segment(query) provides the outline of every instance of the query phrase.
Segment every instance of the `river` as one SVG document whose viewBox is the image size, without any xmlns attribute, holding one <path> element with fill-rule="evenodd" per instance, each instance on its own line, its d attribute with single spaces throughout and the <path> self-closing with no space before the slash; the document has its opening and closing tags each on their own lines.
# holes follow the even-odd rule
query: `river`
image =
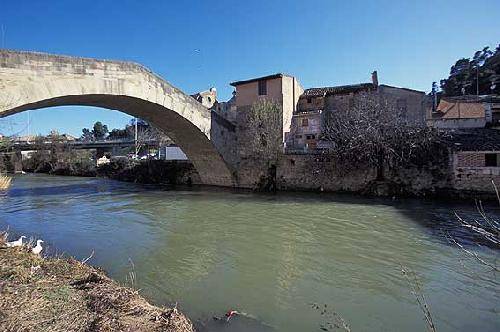
<svg viewBox="0 0 500 332">
<path fill-rule="evenodd" d="M 126 283 L 130 272 L 135 272 L 137 289 L 154 304 L 167 305 L 177 302 L 180 309 L 207 331 L 321 331 L 320 327 L 332 321 L 332 312 L 338 313 L 350 326 L 352 331 L 426 331 L 425 323 L 400 267 L 400 263 L 416 272 L 431 309 L 438 331 L 496 331 L 500 330 L 499 311 L 499 278 L 455 246 L 449 244 L 444 235 L 450 233 L 471 249 L 469 236 L 455 227 L 454 211 L 467 218 L 477 217 L 473 202 L 458 204 L 417 200 L 370 199 L 344 195 L 289 193 L 270 195 L 211 189 L 170 190 L 102 179 L 32 175 L 15 176 L 12 187 L 0 199 L 0 231 L 8 227 L 11 234 L 43 238 L 49 253 L 61 252 L 83 259 L 95 252 L 89 263 L 104 268 L 111 277 Z M 211 316 L 219 316 L 230 308 L 248 313 L 248 317 L 239 317 L 224 325 L 213 321 Z M 481 248 L 480 254 L 491 258 L 499 255 L 493 249 Z M 322 315 L 311 303 L 327 306 L 327 313 Z M 498 218 L 500 210 L 487 208 Z"/>
</svg>

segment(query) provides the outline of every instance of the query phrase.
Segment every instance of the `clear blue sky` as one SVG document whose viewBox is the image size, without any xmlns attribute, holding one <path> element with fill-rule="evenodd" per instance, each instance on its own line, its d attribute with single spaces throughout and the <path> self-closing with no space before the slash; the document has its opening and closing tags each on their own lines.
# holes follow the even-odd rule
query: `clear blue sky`
<svg viewBox="0 0 500 332">
<path fill-rule="evenodd" d="M 220 100 L 227 100 L 232 92 L 229 82 L 282 71 L 297 76 L 303 87 L 338 85 L 369 81 L 371 71 L 378 70 L 381 83 L 428 91 L 432 82 L 446 76 L 451 65 L 460 57 L 471 57 L 474 51 L 488 45 L 494 48 L 500 41 L 500 0 L 412 1 L 270 1 L 150 1 L 69 1 L 20 1 L 0 0 L 0 24 L 5 32 L 0 44 L 5 48 L 101 58 L 131 60 L 142 63 L 188 94 L 214 86 L 218 89 Z M 82 127 L 91 125 L 98 119 L 112 127 L 122 127 L 130 117 L 117 112 L 79 107 L 65 107 L 31 112 L 31 133 L 46 133 L 52 128 L 79 135 Z M 1 121 L 1 131 L 26 133 L 27 113 L 22 113 Z"/>
</svg>

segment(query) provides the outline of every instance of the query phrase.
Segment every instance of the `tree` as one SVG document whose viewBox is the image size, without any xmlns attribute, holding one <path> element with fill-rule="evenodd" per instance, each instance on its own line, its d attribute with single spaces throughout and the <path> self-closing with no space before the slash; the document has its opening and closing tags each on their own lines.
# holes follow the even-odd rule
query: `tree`
<svg viewBox="0 0 500 332">
<path fill-rule="evenodd" d="M 82 130 L 82 134 L 80 138 L 83 141 L 90 141 L 94 140 L 94 138 L 92 132 L 87 128 L 83 128 Z"/>
<path fill-rule="evenodd" d="M 247 133 L 248 137 L 247 138 L 251 148 L 252 154 L 259 158 L 266 161 L 269 166 L 276 164 L 279 153 L 282 149 L 282 131 L 281 106 L 276 102 L 265 100 L 261 100 L 253 104 L 247 116 Z"/>
<path fill-rule="evenodd" d="M 327 112 L 325 115 L 322 139 L 331 142 L 331 155 L 338 166 L 338 170 L 346 173 L 357 169 L 376 168 L 378 181 L 384 179 L 386 168 L 392 170 L 408 167 L 421 167 L 431 162 L 438 162 L 446 159 L 447 149 L 437 130 L 423 125 L 408 123 L 402 115 L 403 109 L 398 109 L 396 100 L 388 99 L 378 95 L 365 93 L 354 99 L 353 105 L 348 109 Z"/>
<path fill-rule="evenodd" d="M 476 51 L 472 59 L 468 58 L 464 58 L 460 59 L 451 67 L 449 77 L 445 79 L 441 80 L 441 87 L 445 96 L 459 96 L 465 94 L 488 94 L 493 93 L 500 94 L 500 84 L 495 83 L 500 83 L 500 44 L 493 53 L 487 46 L 480 50 Z M 491 88 L 496 84 L 495 88 Z"/>
<path fill-rule="evenodd" d="M 104 140 L 106 137 L 108 133 L 108 129 L 107 125 L 102 124 L 100 121 L 98 121 L 94 123 L 92 131 L 87 128 L 83 128 L 82 130 L 82 134 L 80 138 L 81 140 L 85 141 Z"/>
<path fill-rule="evenodd" d="M 109 134 L 108 137 L 109 140 L 118 140 L 133 139 L 133 136 L 126 128 L 122 129 L 118 129 L 114 128 Z"/>
<path fill-rule="evenodd" d="M 260 100 L 252 105 L 245 115 L 245 134 L 242 138 L 247 144 L 246 150 L 248 154 L 248 159 L 252 159 L 252 166 L 257 161 L 261 163 L 260 167 L 262 174 L 257 185 L 258 189 L 266 191 L 276 191 L 276 170 L 278 159 L 283 147 L 282 140 L 282 110 L 280 105 L 274 101 L 264 100 Z"/>
<path fill-rule="evenodd" d="M 107 125 L 104 125 L 99 121 L 95 123 L 93 127 L 92 133 L 95 140 L 101 140 L 105 139 L 107 134 L 108 134 L 108 129 Z"/>
</svg>

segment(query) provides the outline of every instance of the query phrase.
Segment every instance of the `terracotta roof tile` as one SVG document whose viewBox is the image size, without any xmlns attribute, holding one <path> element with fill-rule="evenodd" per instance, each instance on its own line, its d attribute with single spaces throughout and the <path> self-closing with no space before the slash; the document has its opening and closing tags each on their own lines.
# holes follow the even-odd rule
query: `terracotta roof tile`
<svg viewBox="0 0 500 332">
<path fill-rule="evenodd" d="M 465 102 L 449 101 L 442 98 L 437 108 L 437 111 L 442 114 L 440 118 L 449 119 L 462 119 L 481 118 L 485 118 L 485 112 L 484 107 L 482 103 L 474 102 Z"/>
<path fill-rule="evenodd" d="M 313 97 L 324 96 L 330 94 L 343 94 L 356 92 L 363 91 L 368 91 L 373 89 L 376 87 L 371 83 L 359 83 L 361 84 L 347 85 L 342 86 L 324 87 L 310 88 L 305 90 L 301 97 Z"/>
</svg>

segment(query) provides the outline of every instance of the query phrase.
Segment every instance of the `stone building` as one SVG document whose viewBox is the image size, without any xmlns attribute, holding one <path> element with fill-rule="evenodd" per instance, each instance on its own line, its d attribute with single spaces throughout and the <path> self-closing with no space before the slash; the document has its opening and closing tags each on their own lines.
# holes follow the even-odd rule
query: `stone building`
<svg viewBox="0 0 500 332">
<path fill-rule="evenodd" d="M 495 127 L 500 127 L 500 96 L 459 96 L 457 97 L 445 97 L 441 98 L 435 111 L 429 108 L 427 119 L 427 124 L 432 127 L 454 129 L 476 128 Z"/>
<path fill-rule="evenodd" d="M 456 190 L 460 190 L 482 192 L 493 192 L 492 180 L 500 188 L 500 130 L 492 129 L 476 129 L 474 130 L 462 130 L 454 133 L 451 147 L 452 179 L 452 187 Z"/>
<path fill-rule="evenodd" d="M 260 100 L 267 100 L 276 102 L 282 108 L 282 128 L 283 142 L 286 134 L 290 131 L 291 121 L 292 116 L 295 112 L 297 103 L 300 96 L 304 91 L 296 78 L 285 74 L 280 73 L 276 74 L 247 80 L 233 82 L 231 84 L 235 89 L 234 99 L 230 109 L 237 113 L 243 112 L 249 110 L 254 103 Z"/>
<path fill-rule="evenodd" d="M 190 95 L 204 106 L 208 108 L 209 108 L 213 107 L 216 102 L 217 98 L 217 93 L 216 88 L 213 87 L 208 90 L 204 91 L 192 95 Z"/>
<path fill-rule="evenodd" d="M 378 84 L 376 73 L 371 83 L 329 87 L 303 89 L 296 79 L 288 75 L 278 74 L 232 83 L 235 88 L 232 98 L 227 102 L 216 102 L 212 108 L 212 135 L 214 143 L 232 167 L 239 187 L 258 188 L 264 178 L 274 177 L 277 189 L 291 190 L 362 191 L 377 178 L 375 169 L 356 170 L 348 174 L 336 173 L 336 164 L 321 148 L 326 144 L 321 140 L 323 118 L 326 112 L 337 112 L 353 107 L 357 99 L 369 95 L 391 99 L 401 111 L 397 116 L 402 116 L 409 122 L 425 125 L 425 108 L 427 100 L 424 92 Z M 500 143 L 500 137 L 492 135 L 500 132 L 487 130 L 471 135 L 462 133 L 456 141 L 452 141 L 449 160 L 420 169 L 415 168 L 403 169 L 396 174 L 386 174 L 388 180 L 401 184 L 406 194 L 420 195 L 429 193 L 438 195 L 442 192 L 460 192 L 468 190 L 472 192 L 491 192 L 491 179 L 500 184 L 500 146 L 490 145 L 494 142 Z M 279 153 L 276 159 L 256 158 L 252 144 L 247 134 L 249 129 L 244 116 L 255 102 L 262 99 L 276 101 L 281 107 L 282 127 L 278 130 L 286 137 L 284 153 Z M 289 119 L 290 127 L 286 126 Z"/>
<path fill-rule="evenodd" d="M 372 73 L 372 82 L 349 85 L 327 87 L 311 88 L 305 90 L 298 100 L 297 109 L 292 118 L 292 128 L 290 133 L 287 137 L 287 150 L 308 150 L 327 146 L 327 142 L 321 141 L 321 135 L 324 128 L 322 126 L 324 117 L 327 112 L 336 112 L 351 109 L 359 98 L 370 96 L 375 96 L 378 98 L 384 98 L 393 102 L 400 111 L 399 116 L 403 116 L 405 121 L 425 125 L 425 93 L 420 91 L 386 85 L 378 85 L 378 79 L 377 72 Z"/>
<path fill-rule="evenodd" d="M 268 174 L 270 161 L 275 160 L 277 156 L 268 156 L 271 158 L 257 158 L 255 154 L 255 142 L 249 138 L 249 125 L 247 119 L 248 114 L 253 104 L 261 100 L 273 101 L 278 104 L 280 115 L 279 133 L 282 142 L 290 130 L 291 119 L 296 107 L 299 96 L 303 93 L 303 89 L 295 77 L 279 73 L 271 75 L 230 83 L 235 88 L 232 98 L 226 102 L 216 102 L 212 108 L 212 115 L 213 128 L 211 134 L 214 143 L 235 172 L 238 185 L 242 187 L 255 187 L 262 177 Z"/>
</svg>

